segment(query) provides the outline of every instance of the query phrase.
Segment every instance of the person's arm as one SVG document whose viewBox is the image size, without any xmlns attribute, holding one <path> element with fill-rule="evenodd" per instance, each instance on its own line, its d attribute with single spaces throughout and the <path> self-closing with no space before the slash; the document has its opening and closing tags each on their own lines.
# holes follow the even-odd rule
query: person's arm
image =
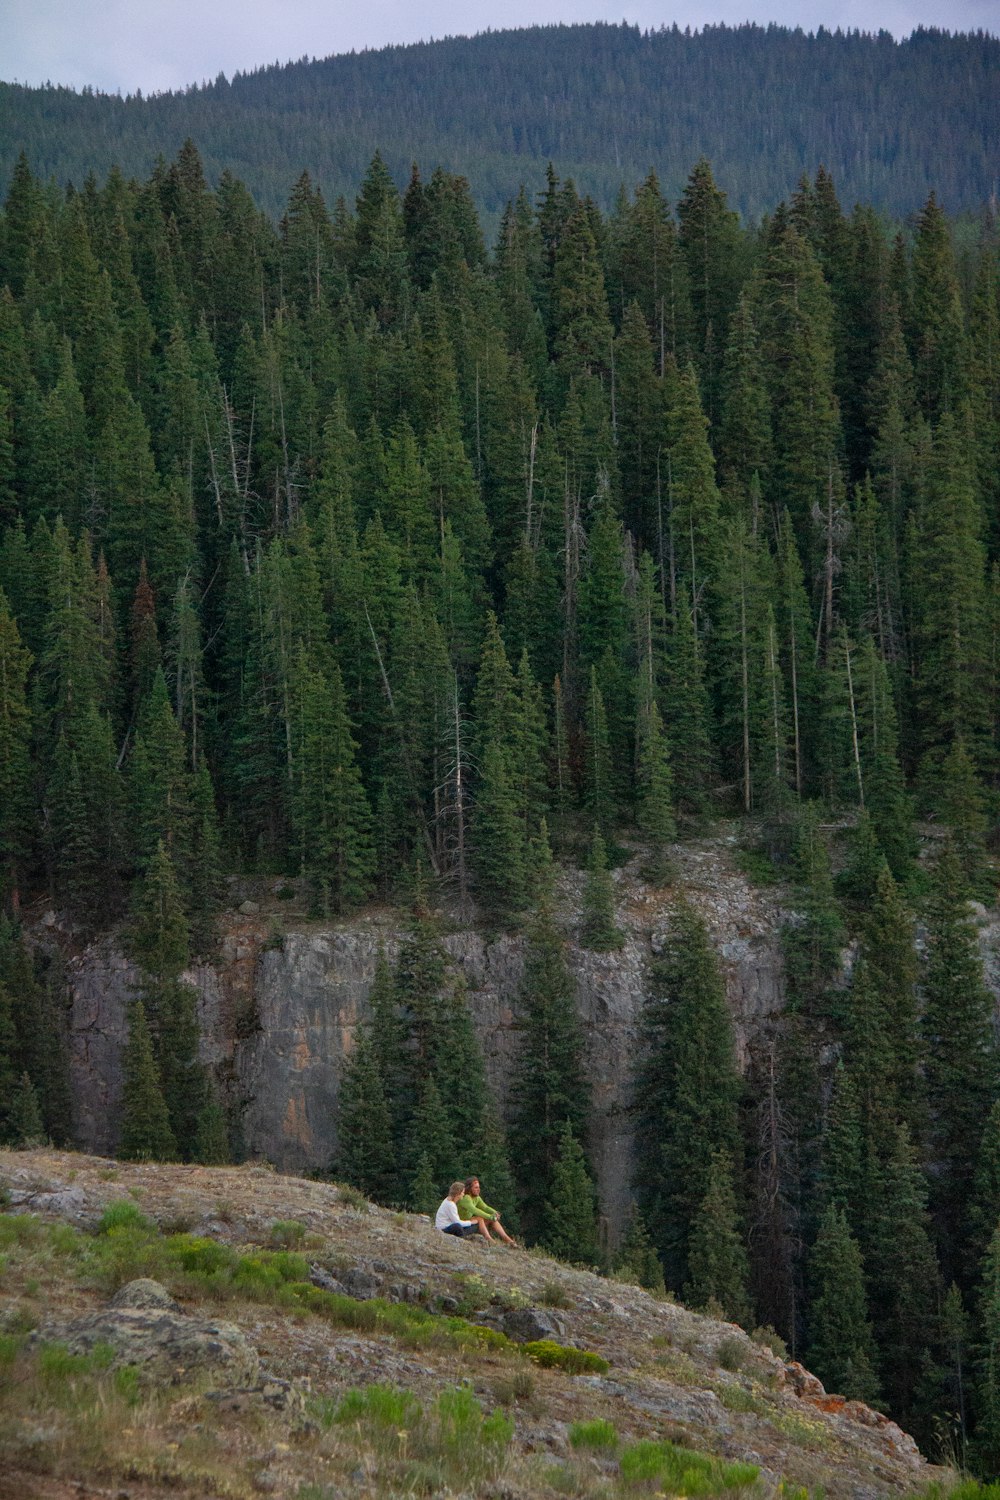
<svg viewBox="0 0 1000 1500">
<path fill-rule="evenodd" d="M 472 1200 L 472 1205 L 476 1214 L 488 1218 L 495 1219 L 500 1217 L 499 1212 L 486 1204 L 481 1197 Z"/>
<path fill-rule="evenodd" d="M 475 1201 L 469 1194 L 465 1194 L 458 1199 L 457 1208 L 457 1212 L 464 1218 L 471 1222 L 479 1212 L 475 1205 Z"/>
</svg>

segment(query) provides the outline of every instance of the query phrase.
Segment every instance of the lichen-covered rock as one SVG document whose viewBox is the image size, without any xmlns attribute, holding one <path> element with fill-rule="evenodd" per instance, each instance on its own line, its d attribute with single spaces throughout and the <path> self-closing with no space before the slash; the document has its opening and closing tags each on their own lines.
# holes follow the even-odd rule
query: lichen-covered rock
<svg viewBox="0 0 1000 1500">
<path fill-rule="evenodd" d="M 40 1331 L 39 1337 L 45 1341 L 58 1340 L 73 1354 L 87 1354 L 99 1345 L 112 1348 L 114 1366 L 133 1366 L 150 1379 L 176 1381 L 210 1368 L 233 1386 L 255 1385 L 261 1375 L 258 1355 L 238 1327 L 228 1322 L 183 1314 L 160 1284 L 145 1279 L 124 1286 L 107 1307 L 58 1327 L 50 1324 Z"/>
<path fill-rule="evenodd" d="M 558 1340 L 563 1337 L 563 1328 L 559 1320 L 548 1313 L 535 1308 L 516 1308 L 505 1312 L 501 1320 L 502 1331 L 511 1339 L 519 1343 L 529 1343 L 541 1340 Z"/>
<path fill-rule="evenodd" d="M 137 1278 L 119 1288 L 111 1298 L 108 1306 L 113 1309 L 126 1308 L 144 1310 L 165 1310 L 175 1313 L 180 1313 L 179 1305 L 162 1284 L 150 1278 Z"/>
</svg>

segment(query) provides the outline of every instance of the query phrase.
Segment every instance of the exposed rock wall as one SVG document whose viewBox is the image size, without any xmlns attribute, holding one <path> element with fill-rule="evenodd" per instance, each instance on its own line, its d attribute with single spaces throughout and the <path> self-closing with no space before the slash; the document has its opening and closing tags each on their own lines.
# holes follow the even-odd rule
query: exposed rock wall
<svg viewBox="0 0 1000 1500">
<path fill-rule="evenodd" d="M 188 973 L 198 992 L 204 1056 L 241 1114 L 244 1150 L 289 1171 L 327 1166 L 336 1148 L 336 1105 L 341 1067 L 366 1008 L 380 943 L 392 958 L 406 928 L 400 913 L 384 913 L 324 926 L 303 922 L 275 942 L 258 912 L 228 913 L 219 961 Z M 626 1211 L 632 1174 L 631 1086 L 648 965 L 667 932 L 673 887 L 651 888 L 629 866 L 615 874 L 625 945 L 618 953 L 599 954 L 580 949 L 572 940 L 583 877 L 565 874 L 559 894 L 585 1034 L 594 1105 L 593 1155 L 603 1212 L 612 1234 Z M 783 1001 L 779 930 L 783 915 L 775 894 L 753 889 L 732 862 L 730 840 L 722 838 L 681 846 L 675 851 L 679 884 L 706 918 L 724 969 L 741 1067 Z M 111 942 L 101 942 L 70 961 L 72 1078 L 77 1139 L 86 1150 L 110 1153 L 118 1141 L 127 1004 L 138 979 L 134 969 Z M 474 928 L 446 934 L 443 945 L 465 978 L 492 1085 L 504 1106 L 519 1044 L 518 997 L 523 974 L 524 938 L 507 935 L 490 939 Z"/>
</svg>

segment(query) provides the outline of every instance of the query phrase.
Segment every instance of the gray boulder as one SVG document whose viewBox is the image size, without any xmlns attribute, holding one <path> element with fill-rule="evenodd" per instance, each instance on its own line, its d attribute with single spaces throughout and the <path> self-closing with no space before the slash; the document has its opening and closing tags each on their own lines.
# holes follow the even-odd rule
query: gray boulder
<svg viewBox="0 0 1000 1500">
<path fill-rule="evenodd" d="M 528 1343 L 545 1339 L 558 1341 L 562 1337 L 563 1329 L 559 1321 L 546 1312 L 532 1308 L 510 1309 L 503 1316 L 501 1324 L 502 1330 L 509 1338 L 518 1343 Z"/>
<path fill-rule="evenodd" d="M 144 1278 L 121 1287 L 108 1307 L 56 1328 L 47 1326 L 41 1336 L 63 1342 L 71 1353 L 84 1354 L 101 1344 L 114 1350 L 114 1366 L 134 1366 L 151 1379 L 177 1381 L 208 1368 L 223 1376 L 227 1384 L 252 1387 L 259 1381 L 260 1367 L 257 1353 L 236 1326 L 223 1320 L 207 1319 L 183 1313 L 162 1285 Z"/>
</svg>

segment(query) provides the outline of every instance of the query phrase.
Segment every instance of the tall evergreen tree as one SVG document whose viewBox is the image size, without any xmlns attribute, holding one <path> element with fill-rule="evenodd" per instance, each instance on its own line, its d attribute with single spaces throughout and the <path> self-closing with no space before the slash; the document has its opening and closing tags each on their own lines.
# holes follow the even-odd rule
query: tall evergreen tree
<svg viewBox="0 0 1000 1500">
<path fill-rule="evenodd" d="M 598 1258 L 596 1220 L 595 1192 L 582 1147 L 575 1137 L 570 1123 L 566 1120 L 559 1135 L 558 1153 L 552 1167 L 544 1209 L 544 1231 L 540 1243 L 552 1254 L 575 1264 L 592 1265 Z"/>
<path fill-rule="evenodd" d="M 867 1309 L 861 1254 L 842 1210 L 832 1205 L 825 1212 L 810 1258 L 810 1272 L 813 1288 L 810 1309 L 809 1365 L 828 1389 L 871 1405 L 877 1400 L 878 1388 L 875 1372 L 875 1347 Z"/>
<path fill-rule="evenodd" d="M 689 1245 L 717 1150 L 736 1158 L 739 1083 L 735 1068 L 732 1029 L 721 978 L 703 921 L 685 901 L 675 905 L 645 1016 L 645 1043 L 637 1081 L 638 1127 L 638 1158 L 643 1164 L 637 1185 L 639 1197 L 663 1259 L 669 1284 L 679 1289 L 689 1277 Z"/>
</svg>

